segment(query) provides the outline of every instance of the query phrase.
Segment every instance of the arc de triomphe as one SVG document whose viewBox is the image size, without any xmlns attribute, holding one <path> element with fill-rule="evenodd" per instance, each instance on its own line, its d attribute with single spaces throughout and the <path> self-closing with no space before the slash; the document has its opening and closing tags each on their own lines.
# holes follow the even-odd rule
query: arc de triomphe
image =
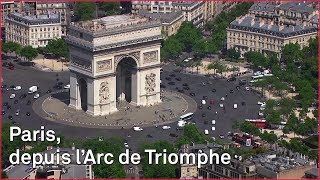
<svg viewBox="0 0 320 180">
<path fill-rule="evenodd" d="M 91 21 L 74 23 L 70 25 L 69 31 L 66 40 L 69 45 L 70 55 L 70 102 L 69 106 L 79 110 L 85 110 L 88 114 L 96 116 L 109 114 L 116 111 L 118 103 L 125 101 L 138 106 L 146 106 L 155 104 L 160 102 L 160 41 L 163 37 L 161 34 L 161 22 L 146 18 L 133 15 L 118 15 L 116 16 L 110 16 Z"/>
</svg>

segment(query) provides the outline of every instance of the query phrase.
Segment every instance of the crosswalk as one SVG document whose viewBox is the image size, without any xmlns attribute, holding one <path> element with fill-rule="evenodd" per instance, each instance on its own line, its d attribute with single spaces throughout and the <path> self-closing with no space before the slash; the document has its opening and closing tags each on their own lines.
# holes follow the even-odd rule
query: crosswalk
<svg viewBox="0 0 320 180">
<path fill-rule="evenodd" d="M 127 174 L 136 174 L 137 172 L 136 173 L 135 169 L 126 169 L 125 172 Z"/>
</svg>

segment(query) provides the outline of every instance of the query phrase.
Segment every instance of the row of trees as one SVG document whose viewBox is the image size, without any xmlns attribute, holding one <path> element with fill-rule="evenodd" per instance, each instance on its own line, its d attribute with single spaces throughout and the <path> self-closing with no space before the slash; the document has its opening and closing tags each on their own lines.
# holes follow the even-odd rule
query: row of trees
<svg viewBox="0 0 320 180">
<path fill-rule="evenodd" d="M 232 71 L 234 75 L 234 73 L 240 71 L 240 68 L 236 66 L 233 66 L 229 68 L 228 66 L 223 64 L 219 62 L 216 62 L 208 64 L 206 68 L 208 69 L 206 70 L 211 70 L 213 69 L 215 74 L 216 72 L 220 73 L 222 76 L 223 72 L 228 72 Z"/>
<path fill-rule="evenodd" d="M 223 48 L 226 37 L 226 29 L 231 22 L 237 17 L 241 15 L 246 14 L 252 3 L 248 3 L 244 2 L 246 3 L 241 3 L 235 6 L 229 13 L 223 12 L 213 21 L 206 24 L 205 29 L 211 31 L 212 36 L 208 39 L 204 39 L 202 35 L 203 29 L 198 28 L 193 25 L 192 22 L 184 22 L 181 26 L 176 34 L 169 37 L 164 41 L 161 51 L 161 59 L 165 60 L 177 58 L 182 52 L 193 52 L 196 59 L 202 58 L 208 54 L 212 54 L 216 53 Z"/>
<path fill-rule="evenodd" d="M 2 52 L 7 54 L 8 53 L 12 53 L 14 52 L 16 56 L 20 56 L 25 58 L 30 61 L 37 57 L 38 53 L 37 49 L 36 49 L 31 46 L 27 46 L 23 47 L 19 44 L 14 42 L 5 42 L 7 43 L 2 43 Z"/>
<path fill-rule="evenodd" d="M 14 52 L 16 56 L 19 56 L 25 58 L 29 61 L 31 61 L 39 55 L 37 54 L 49 54 L 56 58 L 59 58 L 68 59 L 69 53 L 68 45 L 66 43 L 63 39 L 53 39 L 48 42 L 48 43 L 46 47 L 33 48 L 32 46 L 21 46 L 20 44 L 13 42 L 6 42 L 2 43 L 2 52 L 7 54 L 8 53 L 12 53 Z"/>
<path fill-rule="evenodd" d="M 273 54 L 266 57 L 262 54 L 258 52 L 254 52 L 250 51 L 245 54 L 245 59 L 252 64 L 257 67 L 262 67 L 270 69 L 275 76 L 273 77 L 265 78 L 262 80 L 255 83 L 255 86 L 261 88 L 262 92 L 267 88 L 280 96 L 285 96 L 288 92 L 293 91 L 299 95 L 294 98 L 299 104 L 302 109 L 302 115 L 305 115 L 312 103 L 314 103 L 316 98 L 316 94 L 318 86 L 318 63 L 317 56 L 318 42 L 317 38 L 315 39 L 310 39 L 309 46 L 305 47 L 301 49 L 299 44 L 289 44 L 285 46 L 282 51 L 282 55 L 280 61 L 277 59 L 276 55 Z"/>
</svg>

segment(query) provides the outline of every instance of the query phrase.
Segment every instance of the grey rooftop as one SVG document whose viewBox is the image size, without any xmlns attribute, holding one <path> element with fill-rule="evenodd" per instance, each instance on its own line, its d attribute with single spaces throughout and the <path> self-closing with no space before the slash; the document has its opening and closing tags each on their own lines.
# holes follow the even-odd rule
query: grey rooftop
<svg viewBox="0 0 320 180">
<path fill-rule="evenodd" d="M 16 21 L 25 23 L 26 24 L 34 25 L 35 24 L 47 24 L 56 23 L 60 23 L 60 18 L 59 14 L 50 14 L 32 15 L 26 15 L 19 13 L 14 12 L 8 15 L 9 20 L 11 18 Z"/>
<path fill-rule="evenodd" d="M 274 24 L 267 24 L 260 21 L 251 16 L 245 16 L 244 17 L 240 17 L 240 18 L 235 20 L 230 23 L 229 29 L 235 29 L 254 32 L 259 33 L 271 35 L 281 37 L 289 37 L 298 35 L 311 33 L 316 32 L 317 32 L 317 28 L 312 26 L 294 25 L 296 26 L 281 26 Z"/>
<path fill-rule="evenodd" d="M 154 19 L 158 19 L 161 20 L 162 23 L 171 23 L 178 18 L 182 16 L 182 11 L 173 12 L 165 13 L 152 13 L 145 11 L 139 11 L 139 13 L 138 14 L 142 16 L 147 17 Z"/>
</svg>

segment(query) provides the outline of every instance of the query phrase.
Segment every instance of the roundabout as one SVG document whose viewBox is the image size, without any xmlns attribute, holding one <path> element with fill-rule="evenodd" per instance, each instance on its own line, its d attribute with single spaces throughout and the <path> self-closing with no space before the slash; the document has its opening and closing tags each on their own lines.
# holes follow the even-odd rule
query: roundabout
<svg viewBox="0 0 320 180">
<path fill-rule="evenodd" d="M 190 97 L 180 93 L 171 91 L 162 91 L 161 96 L 162 102 L 152 106 L 144 107 L 134 106 L 126 102 L 119 103 L 117 112 L 102 116 L 91 116 L 81 110 L 76 110 L 68 106 L 69 102 L 68 91 L 60 91 L 40 98 L 34 103 L 33 108 L 38 115 L 48 120 L 58 123 L 66 124 L 72 126 L 76 126 L 90 128 L 121 129 L 119 128 L 126 129 L 131 128 L 134 126 L 138 126 L 145 127 L 162 125 L 171 123 L 178 120 L 178 117 L 189 112 L 195 112 L 197 106 L 195 101 Z"/>
</svg>

